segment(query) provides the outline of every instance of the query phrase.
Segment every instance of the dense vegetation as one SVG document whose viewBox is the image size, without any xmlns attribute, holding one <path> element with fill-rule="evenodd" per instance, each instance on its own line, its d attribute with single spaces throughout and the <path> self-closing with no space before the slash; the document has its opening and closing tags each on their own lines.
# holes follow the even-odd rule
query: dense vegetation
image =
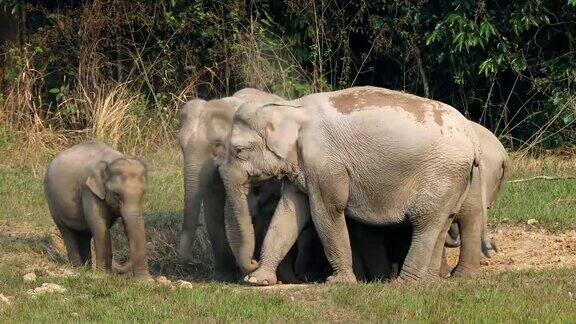
<svg viewBox="0 0 576 324">
<path fill-rule="evenodd" d="M 338 0 L 227 1 L 187 0 L 154 1 L 148 0 L 57 0 L 47 1 L 1 0 L 0 39 L 4 54 L 0 87 L 0 119 L 5 128 L 33 131 L 63 141 L 78 134 L 98 137 L 132 148 L 148 137 L 147 144 L 172 136 L 175 112 L 185 100 L 198 96 L 209 98 L 227 95 L 244 86 L 261 88 L 292 98 L 316 91 L 368 84 L 402 90 L 443 101 L 456 107 L 469 117 L 490 127 L 513 149 L 573 148 L 576 141 L 576 0 L 472 1 L 400 0 L 360 1 Z"/>
<path fill-rule="evenodd" d="M 457 1 L 417 0 L 0 0 L 0 279 L 0 321 L 182 321 L 191 319 L 214 321 L 331 321 L 450 322 L 573 321 L 576 316 L 576 285 L 573 260 L 576 200 L 574 158 L 557 153 L 576 151 L 576 0 L 463 0 Z M 491 128 L 512 151 L 513 162 L 509 178 L 523 180 L 506 185 L 490 214 L 490 227 L 494 234 L 511 227 L 520 233 L 505 239 L 520 242 L 523 252 L 504 242 L 498 255 L 484 264 L 482 274 L 472 279 L 450 279 L 428 284 L 394 284 L 318 285 L 264 289 L 205 282 L 212 274 L 211 252 L 204 230 L 195 243 L 193 263 L 178 262 L 176 250 L 180 229 L 183 191 L 180 156 L 173 137 L 177 125 L 176 112 L 186 100 L 196 97 L 217 98 L 247 86 L 264 89 L 292 99 L 313 92 L 344 88 L 356 85 L 372 85 L 402 90 L 449 103 L 471 118 Z M 106 276 L 97 271 L 75 269 L 71 277 L 60 276 L 71 271 L 65 260 L 65 250 L 49 215 L 42 191 L 43 166 L 62 148 L 80 140 L 97 137 L 129 153 L 139 153 L 152 166 L 144 205 L 151 273 L 193 281 L 190 288 L 136 283 L 125 276 Z M 25 291 L 50 281 L 66 287 L 67 292 L 31 298 Z M 114 227 L 115 256 L 123 261 L 129 253 L 121 227 Z M 525 181 L 542 173 L 563 179 Z M 29 272 L 37 273 L 37 282 L 24 282 L 22 276 Z M 520 263 L 533 270 L 514 271 Z M 535 157 L 523 153 L 546 153 Z M 546 234 L 548 241 L 535 241 Z"/>
</svg>

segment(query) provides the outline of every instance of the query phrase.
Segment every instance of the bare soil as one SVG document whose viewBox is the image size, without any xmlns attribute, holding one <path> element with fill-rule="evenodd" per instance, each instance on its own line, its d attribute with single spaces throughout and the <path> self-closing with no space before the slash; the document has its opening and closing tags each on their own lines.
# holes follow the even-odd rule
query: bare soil
<svg viewBox="0 0 576 324">
<path fill-rule="evenodd" d="M 489 272 L 493 273 L 517 270 L 571 267 L 576 267 L 576 231 L 569 231 L 561 233 L 554 233 L 532 226 L 517 226 L 501 227 L 493 231 L 490 236 L 497 244 L 498 252 L 493 254 L 491 258 L 483 258 L 481 265 L 481 273 Z M 257 289 L 271 290 L 282 289 L 299 290 L 305 288 L 311 288 L 312 284 L 288 284 L 265 287 L 257 287 Z M 449 248 L 447 253 L 449 265 L 456 266 L 459 248 Z"/>
<path fill-rule="evenodd" d="M 491 236 L 497 245 L 498 252 L 488 259 L 483 259 L 481 271 L 498 272 L 517 270 L 536 269 L 566 267 L 576 267 L 576 231 L 569 231 L 561 233 L 552 233 L 546 230 L 533 227 L 527 228 L 523 226 L 512 226 L 510 227 L 501 227 L 493 231 Z M 449 249 L 448 257 L 450 264 L 455 265 L 458 255 L 458 249 Z"/>
<path fill-rule="evenodd" d="M 576 231 L 572 230 L 561 233 L 554 233 L 530 225 L 522 226 L 517 225 L 513 226 L 500 227 L 492 231 L 491 236 L 496 243 L 499 251 L 490 258 L 482 258 L 481 273 L 488 272 L 492 273 L 517 270 L 569 267 L 576 267 Z M 57 276 L 62 275 L 70 275 L 70 271 L 63 263 L 66 258 L 66 254 L 64 244 L 57 233 L 50 233 L 52 243 L 40 243 L 44 255 L 38 258 L 38 254 L 33 258 L 34 262 L 27 262 L 24 272 L 39 271 L 47 271 L 49 275 Z M 31 237 L 31 233 L 23 228 L 12 228 L 8 236 L 16 237 L 20 236 Z M 448 249 L 448 261 L 453 267 L 456 263 L 458 256 L 458 248 Z M 15 254 L 9 253 L 0 259 L 19 258 L 29 260 L 28 253 L 33 251 L 21 252 Z M 267 289 L 281 288 L 286 289 L 302 287 L 307 285 L 277 285 Z M 59 262 L 53 261 L 60 258 Z"/>
</svg>

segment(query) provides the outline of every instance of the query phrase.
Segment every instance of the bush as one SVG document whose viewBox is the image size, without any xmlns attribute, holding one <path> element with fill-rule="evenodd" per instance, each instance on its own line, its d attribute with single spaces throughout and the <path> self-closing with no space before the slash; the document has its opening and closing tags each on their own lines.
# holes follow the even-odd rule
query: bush
<svg viewBox="0 0 576 324">
<path fill-rule="evenodd" d="M 175 112 L 188 99 L 199 96 L 205 98 L 222 97 L 248 85 L 292 98 L 314 92 L 368 84 L 402 90 L 443 101 L 456 107 L 472 120 L 479 121 L 496 132 L 510 148 L 535 151 L 552 148 L 573 148 L 576 141 L 575 58 L 576 6 L 573 0 L 528 0 L 509 2 L 467 0 L 451 2 L 394 0 L 378 1 L 318 0 L 249 1 L 151 1 L 147 0 L 121 1 L 109 0 L 52 2 L 0 0 L 27 27 L 16 46 L 5 45 L 7 61 L 0 117 L 10 128 L 61 131 L 70 139 L 70 133 L 102 138 L 118 146 L 148 148 L 152 142 L 163 143 L 172 137 Z M 152 140 L 137 140 L 148 135 Z"/>
</svg>

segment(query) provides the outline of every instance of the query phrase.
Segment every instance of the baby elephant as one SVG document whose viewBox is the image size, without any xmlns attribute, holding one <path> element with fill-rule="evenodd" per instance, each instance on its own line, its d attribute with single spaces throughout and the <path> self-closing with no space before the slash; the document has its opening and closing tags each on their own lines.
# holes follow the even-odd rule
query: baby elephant
<svg viewBox="0 0 576 324">
<path fill-rule="evenodd" d="M 66 245 L 69 261 L 75 266 L 80 266 L 91 262 L 90 239 L 94 239 L 96 266 L 108 272 L 112 271 L 112 253 L 110 229 L 118 217 L 122 219 L 126 235 L 129 242 L 131 259 L 130 266 L 134 276 L 139 279 L 149 279 L 144 220 L 142 214 L 142 201 L 147 173 L 147 169 L 144 163 L 138 159 L 130 158 L 100 142 L 93 141 L 79 144 L 59 154 L 49 165 L 45 174 L 44 185 L 45 194 L 52 217 L 58 228 Z"/>
</svg>

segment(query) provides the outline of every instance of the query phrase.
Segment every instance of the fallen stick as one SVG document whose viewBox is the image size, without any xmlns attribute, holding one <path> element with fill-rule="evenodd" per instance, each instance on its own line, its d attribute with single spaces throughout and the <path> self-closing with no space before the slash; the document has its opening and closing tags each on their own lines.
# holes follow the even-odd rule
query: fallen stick
<svg viewBox="0 0 576 324">
<path fill-rule="evenodd" d="M 507 181 L 507 183 L 514 183 L 530 181 L 535 180 L 561 180 L 572 179 L 576 179 L 576 176 L 555 177 L 550 176 L 534 176 L 536 177 L 527 178 L 512 180 Z"/>
</svg>

